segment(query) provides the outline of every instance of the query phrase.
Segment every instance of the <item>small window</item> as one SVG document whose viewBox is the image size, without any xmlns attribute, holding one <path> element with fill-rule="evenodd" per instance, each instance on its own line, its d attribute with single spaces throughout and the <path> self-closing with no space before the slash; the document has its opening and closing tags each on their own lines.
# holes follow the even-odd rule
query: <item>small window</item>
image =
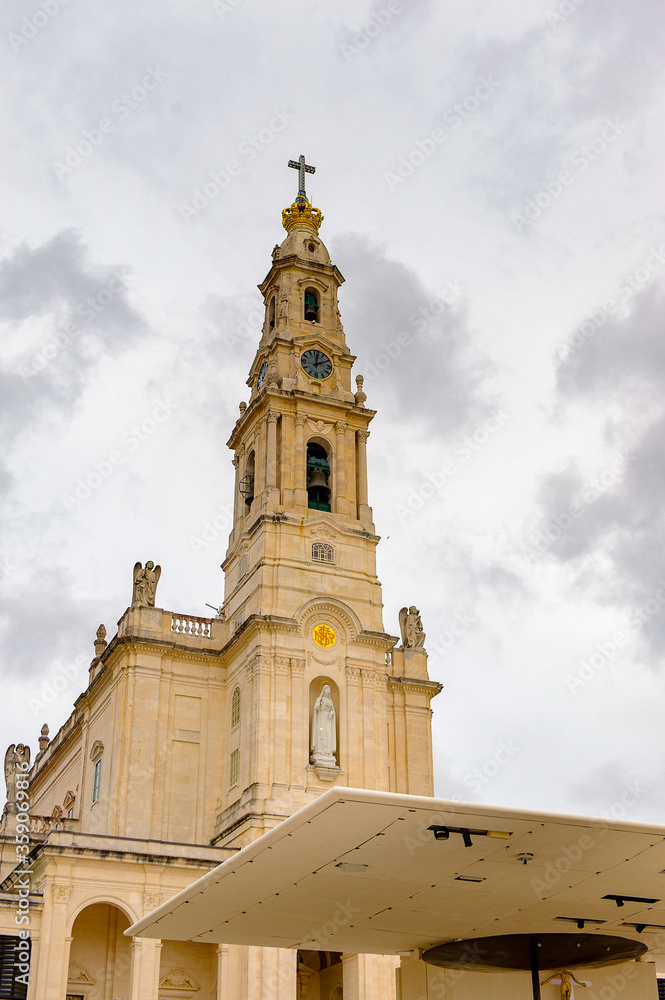
<svg viewBox="0 0 665 1000">
<path fill-rule="evenodd" d="M 71 819 L 72 817 L 73 819 L 73 807 L 70 807 L 67 812 L 67 818 Z"/>
<path fill-rule="evenodd" d="M 276 300 L 274 294 L 270 301 L 268 313 L 269 317 L 269 329 L 272 330 L 275 328 L 276 306 Z"/>
<path fill-rule="evenodd" d="M 247 575 L 248 571 L 249 562 L 247 556 L 243 556 L 240 561 L 239 566 L 239 579 L 243 579 Z"/>
<path fill-rule="evenodd" d="M 334 563 L 334 550 L 332 545 L 324 542 L 317 541 L 312 544 L 312 560 L 331 564 Z"/>
<path fill-rule="evenodd" d="M 240 690 L 237 686 L 233 692 L 232 698 L 231 719 L 231 727 L 234 728 L 240 723 Z"/>
<path fill-rule="evenodd" d="M 236 786 L 238 782 L 239 764 L 239 749 L 235 749 L 230 755 L 229 787 Z"/>
<path fill-rule="evenodd" d="M 95 762 L 94 769 L 93 794 L 92 798 L 93 804 L 97 802 L 99 798 L 101 763 L 101 758 Z"/>
<path fill-rule="evenodd" d="M 304 310 L 304 319 L 311 322 L 319 322 L 319 302 L 318 293 L 312 288 L 307 288 L 305 291 Z"/>
</svg>

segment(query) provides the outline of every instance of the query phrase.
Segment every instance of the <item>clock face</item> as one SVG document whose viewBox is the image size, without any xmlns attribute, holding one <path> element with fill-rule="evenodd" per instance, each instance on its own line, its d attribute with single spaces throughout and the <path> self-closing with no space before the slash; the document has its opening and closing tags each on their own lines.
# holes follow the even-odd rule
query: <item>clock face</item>
<svg viewBox="0 0 665 1000">
<path fill-rule="evenodd" d="M 257 381 L 257 389 L 261 389 L 265 379 L 268 369 L 268 362 L 264 361 L 260 369 Z"/>
<path fill-rule="evenodd" d="M 331 374 L 333 366 L 331 361 L 326 354 L 319 350 L 315 349 L 309 349 L 303 353 L 301 361 L 303 368 L 307 374 L 314 378 L 319 379 L 327 378 Z"/>
</svg>

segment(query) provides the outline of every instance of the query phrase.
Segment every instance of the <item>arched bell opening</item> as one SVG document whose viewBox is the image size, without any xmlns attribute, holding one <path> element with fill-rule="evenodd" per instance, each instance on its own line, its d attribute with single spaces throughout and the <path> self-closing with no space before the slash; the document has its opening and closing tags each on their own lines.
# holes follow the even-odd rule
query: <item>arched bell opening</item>
<svg viewBox="0 0 665 1000">
<path fill-rule="evenodd" d="M 304 294 L 304 319 L 307 321 L 317 323 L 319 322 L 320 306 L 319 293 L 312 287 L 306 287 Z"/>
<path fill-rule="evenodd" d="M 330 457 L 327 448 L 315 441 L 309 441 L 307 447 L 306 460 L 308 508 L 331 511 L 331 491 L 330 487 L 331 469 Z"/>
<path fill-rule="evenodd" d="M 249 508 L 254 498 L 255 466 L 255 454 L 252 450 L 248 457 L 245 467 L 244 475 L 241 479 L 239 485 L 239 489 L 244 498 L 245 503 Z"/>
<path fill-rule="evenodd" d="M 270 300 L 268 308 L 268 326 L 269 330 L 273 330 L 275 328 L 276 320 L 276 297 L 273 295 Z"/>
</svg>

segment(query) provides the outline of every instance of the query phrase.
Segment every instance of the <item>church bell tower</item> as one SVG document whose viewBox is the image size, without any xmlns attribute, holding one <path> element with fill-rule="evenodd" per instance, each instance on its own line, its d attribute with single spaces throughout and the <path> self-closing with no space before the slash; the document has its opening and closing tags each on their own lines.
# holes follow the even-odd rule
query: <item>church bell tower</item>
<svg viewBox="0 0 665 1000">
<path fill-rule="evenodd" d="M 441 689 L 428 679 L 425 649 L 392 650 L 398 640 L 383 630 L 381 586 L 376 576 L 376 536 L 368 496 L 366 450 L 373 410 L 366 408 L 361 375 L 352 383 L 353 356 L 347 346 L 338 306 L 338 290 L 344 280 L 318 234 L 323 218 L 305 194 L 305 174 L 314 172 L 302 156 L 289 164 L 299 171 L 297 199 L 281 214 L 287 238 L 273 250 L 270 270 L 259 287 L 265 303 L 265 321 L 247 382 L 251 392 L 228 442 L 235 467 L 234 520 L 223 568 L 225 576 L 224 614 L 232 635 L 224 652 L 229 707 L 227 780 L 219 806 L 215 842 L 221 846 L 242 846 L 333 784 L 432 795 L 429 699 Z M 312 721 L 323 696 L 333 731 L 323 746 Z"/>
</svg>

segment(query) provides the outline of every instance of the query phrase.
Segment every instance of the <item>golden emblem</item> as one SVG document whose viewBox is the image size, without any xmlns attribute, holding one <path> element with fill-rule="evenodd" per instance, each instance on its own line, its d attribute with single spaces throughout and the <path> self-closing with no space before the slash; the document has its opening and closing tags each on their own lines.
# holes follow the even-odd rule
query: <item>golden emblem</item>
<svg viewBox="0 0 665 1000">
<path fill-rule="evenodd" d="M 336 634 L 333 628 L 325 624 L 319 624 L 313 629 L 312 636 L 315 643 L 320 647 L 325 649 L 334 646 L 336 639 Z"/>
<path fill-rule="evenodd" d="M 317 231 L 320 227 L 323 220 L 323 216 L 320 210 L 314 207 L 306 199 L 294 202 L 282 211 L 282 222 L 284 227 L 288 232 L 294 226 L 300 224 L 304 224 Z"/>
</svg>

